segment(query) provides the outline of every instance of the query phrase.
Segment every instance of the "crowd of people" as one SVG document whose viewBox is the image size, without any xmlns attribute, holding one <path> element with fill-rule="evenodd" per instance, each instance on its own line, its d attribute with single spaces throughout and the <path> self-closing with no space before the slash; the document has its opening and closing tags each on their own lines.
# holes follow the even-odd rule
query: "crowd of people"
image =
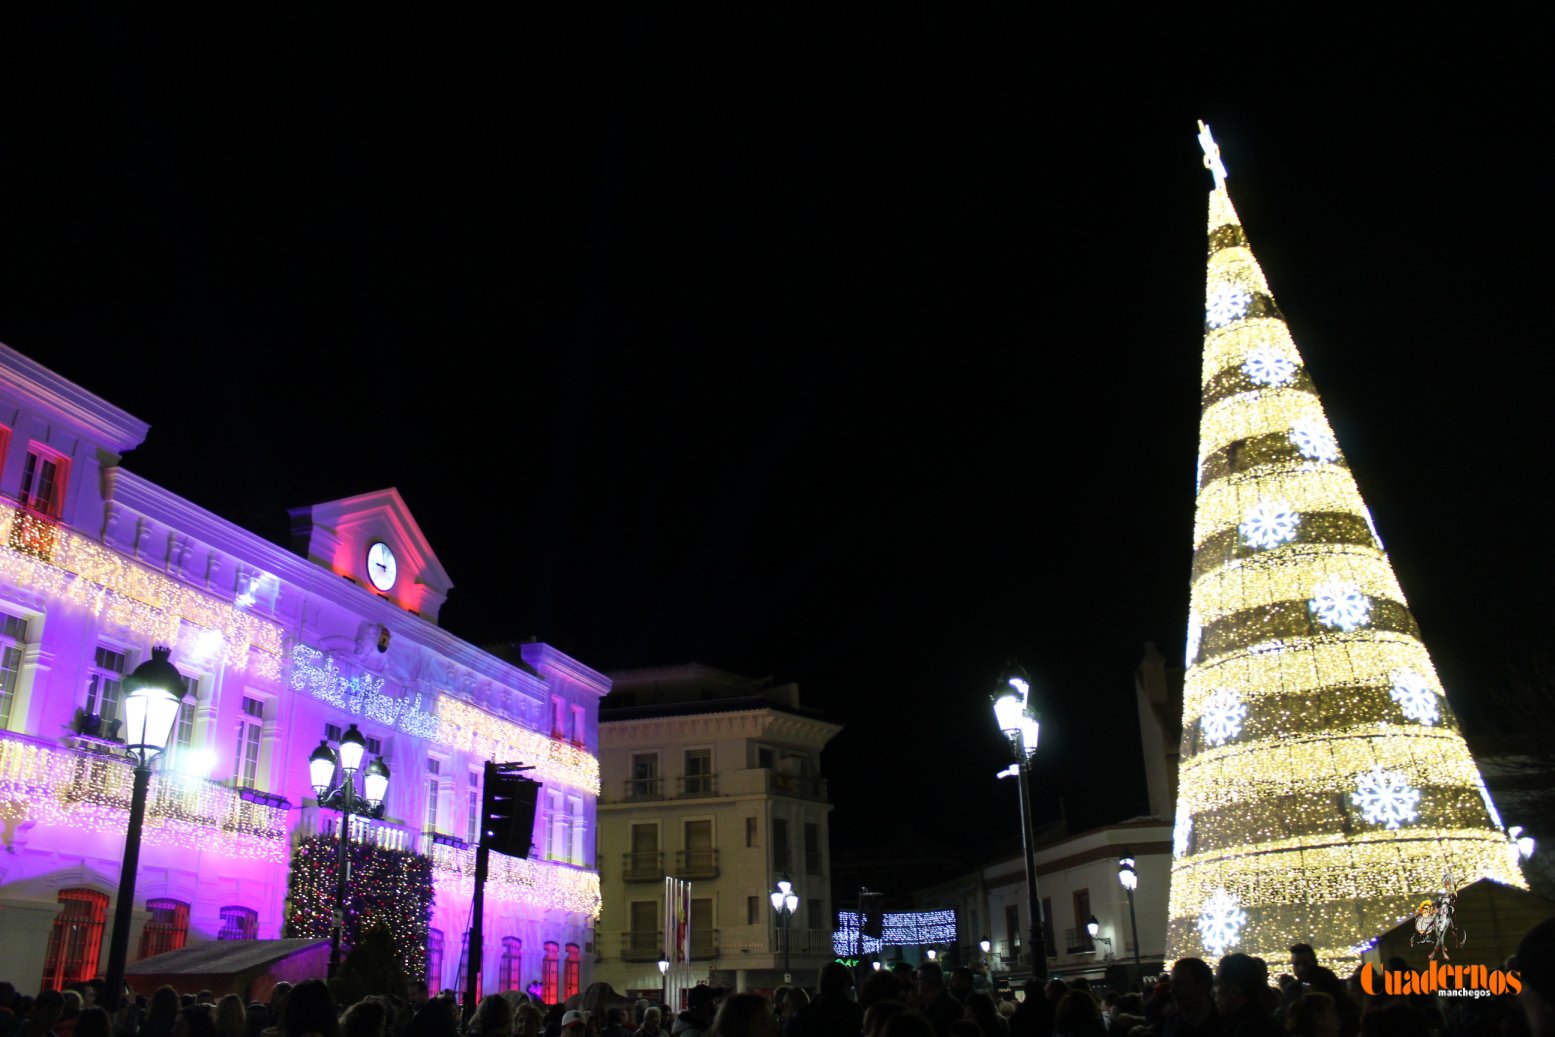
<svg viewBox="0 0 1555 1037">
<path fill-rule="evenodd" d="M 1555 922 L 1555 917 L 1532 929 L 1506 970 L 1519 976 L 1518 991 L 1449 997 L 1417 992 L 1387 993 L 1387 984 L 1364 984 L 1361 968 L 1343 981 L 1303 943 L 1290 948 L 1289 971 L 1272 978 L 1266 960 L 1240 953 L 1227 954 L 1214 967 L 1200 958 L 1185 958 L 1138 991 L 1098 989 L 1082 979 L 1027 982 L 1020 998 L 997 997 L 964 966 L 945 973 L 937 962 L 868 971 L 856 989 L 852 970 L 837 962 L 821 968 L 814 989 L 784 985 L 768 996 L 701 985 L 688 990 L 685 1011 L 673 1012 L 668 1005 L 594 999 L 592 1009 L 542 1004 L 516 992 L 485 997 L 466 1021 L 452 993 L 429 996 L 425 984 L 411 984 L 403 994 L 371 995 L 349 1006 L 338 1005 L 328 985 L 318 980 L 276 984 L 267 1001 L 246 1003 L 236 995 L 180 995 L 165 985 L 146 999 L 131 999 L 113 1016 L 101 1006 L 101 980 L 25 997 L 0 981 L 0 1037 L 1555 1037 Z"/>
</svg>

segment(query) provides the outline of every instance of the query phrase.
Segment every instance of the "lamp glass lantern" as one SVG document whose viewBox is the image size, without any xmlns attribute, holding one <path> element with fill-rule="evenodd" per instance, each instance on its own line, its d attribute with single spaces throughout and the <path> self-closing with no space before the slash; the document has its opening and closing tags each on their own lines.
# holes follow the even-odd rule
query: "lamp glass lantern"
<svg viewBox="0 0 1555 1037">
<path fill-rule="evenodd" d="M 365 768 L 363 779 L 365 797 L 370 806 L 376 809 L 384 802 L 390 775 L 388 766 L 379 757 L 375 757 Z"/>
<path fill-rule="evenodd" d="M 670 963 L 666 957 L 661 956 L 657 963 L 658 969 L 661 975 L 666 975 L 670 967 Z"/>
<path fill-rule="evenodd" d="M 339 746 L 339 760 L 342 771 L 348 776 L 353 775 L 360 767 L 366 748 L 365 740 L 359 731 L 355 723 L 351 723 L 347 731 L 341 736 Z"/>
<path fill-rule="evenodd" d="M 1125 890 L 1132 892 L 1137 888 L 1138 880 L 1134 857 L 1124 857 L 1119 860 L 1118 873 L 1119 881 Z"/>
<path fill-rule="evenodd" d="M 1099 934 L 1100 924 L 1096 916 L 1091 915 L 1086 924 L 1086 928 L 1090 936 L 1094 938 Z"/>
<path fill-rule="evenodd" d="M 310 782 L 318 797 L 322 800 L 334 783 L 336 764 L 336 755 L 325 740 L 321 738 L 320 745 L 313 750 L 309 757 Z"/>
</svg>

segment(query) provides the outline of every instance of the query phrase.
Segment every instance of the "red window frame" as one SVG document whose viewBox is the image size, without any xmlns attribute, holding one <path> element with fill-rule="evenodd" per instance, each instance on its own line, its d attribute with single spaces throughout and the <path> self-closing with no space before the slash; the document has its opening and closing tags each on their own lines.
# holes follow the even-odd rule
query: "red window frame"
<svg viewBox="0 0 1555 1037">
<path fill-rule="evenodd" d="M 559 955 L 560 947 L 556 942 L 545 942 L 544 947 L 544 956 L 542 960 L 542 1000 L 548 1004 L 557 1004 L 560 1000 L 559 994 L 560 984 Z"/>
<path fill-rule="evenodd" d="M 568 943 L 566 947 L 566 955 L 563 979 L 563 996 L 569 998 L 579 993 L 580 989 L 580 967 L 581 961 L 579 945 Z"/>
<path fill-rule="evenodd" d="M 97 974 L 108 903 L 107 894 L 85 888 L 71 888 L 60 891 L 58 899 L 63 908 L 53 921 L 40 989 L 64 989 L 67 984 L 89 980 Z"/>
<path fill-rule="evenodd" d="M 502 955 L 499 976 L 499 990 L 503 992 L 521 990 L 520 979 L 522 940 L 515 937 L 505 937 L 502 941 Z"/>
<path fill-rule="evenodd" d="M 187 941 L 190 904 L 167 898 L 147 899 L 146 907 L 152 916 L 144 925 L 137 956 L 139 960 L 184 947 Z"/>
</svg>

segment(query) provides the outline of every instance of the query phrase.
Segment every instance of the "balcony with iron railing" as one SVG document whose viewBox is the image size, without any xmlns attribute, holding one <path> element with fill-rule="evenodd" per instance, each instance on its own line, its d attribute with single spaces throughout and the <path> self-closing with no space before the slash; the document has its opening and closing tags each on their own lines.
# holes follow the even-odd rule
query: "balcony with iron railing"
<svg viewBox="0 0 1555 1037">
<path fill-rule="evenodd" d="M 623 853 L 623 868 L 622 877 L 624 882 L 647 882 L 661 880 L 664 876 L 663 851 L 638 851 Z"/>
<path fill-rule="evenodd" d="M 1064 940 L 1065 954 L 1076 955 L 1095 952 L 1095 942 L 1086 927 L 1064 929 Z"/>
<path fill-rule="evenodd" d="M 622 961 L 657 961 L 664 952 L 663 931 L 627 931 L 619 934 L 621 938 L 621 949 L 620 956 Z"/>
<path fill-rule="evenodd" d="M 18 825 L 25 820 L 87 832 L 123 831 L 131 797 L 132 765 L 121 744 L 77 734 L 69 747 L 12 732 L 0 732 L 0 800 L 18 808 L 11 820 Z M 223 854 L 277 862 L 287 859 L 287 803 L 283 797 L 253 790 L 236 788 L 205 777 L 158 770 L 151 777 L 143 830 L 144 845 L 197 848 Z"/>
<path fill-rule="evenodd" d="M 661 800 L 665 798 L 664 789 L 664 780 L 660 777 L 627 778 L 624 784 L 624 801 L 629 802 L 644 802 Z"/>
<path fill-rule="evenodd" d="M 711 773 L 683 775 L 677 779 L 678 795 L 683 798 L 704 798 L 718 795 L 717 786 L 717 776 Z"/>
<path fill-rule="evenodd" d="M 719 874 L 719 864 L 718 851 L 714 849 L 678 850 L 675 855 L 676 876 L 685 879 L 698 879 L 703 880 L 717 878 Z"/>
</svg>

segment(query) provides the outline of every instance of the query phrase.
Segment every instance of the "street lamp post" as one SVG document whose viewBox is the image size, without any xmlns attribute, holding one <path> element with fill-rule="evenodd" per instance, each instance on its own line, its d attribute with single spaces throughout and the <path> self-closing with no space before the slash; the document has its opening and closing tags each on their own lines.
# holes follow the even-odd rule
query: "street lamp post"
<svg viewBox="0 0 1555 1037">
<path fill-rule="evenodd" d="M 164 751 L 171 737 L 182 701 L 182 676 L 168 660 L 170 649 L 159 645 L 151 650 L 152 658 L 135 669 L 125 681 L 126 694 L 123 705 L 126 728 L 126 747 L 135 759 L 130 806 L 107 970 L 104 1007 L 111 1013 L 117 1010 L 122 999 L 134 894 L 152 760 Z"/>
<path fill-rule="evenodd" d="M 670 967 L 670 963 L 666 956 L 661 955 L 661 957 L 657 963 L 658 969 L 661 975 L 661 1003 L 667 1004 L 667 973 Z"/>
<path fill-rule="evenodd" d="M 1030 764 L 1038 745 L 1039 724 L 1029 698 L 1029 677 L 1021 667 L 1013 665 L 1006 670 L 994 692 L 994 712 L 999 728 L 1005 735 L 1015 756 L 1030 925 L 1030 952 L 1032 975 L 1037 980 L 1046 980 L 1046 949 L 1042 934 L 1042 919 L 1034 855 L 1034 835 L 1031 811 Z"/>
<path fill-rule="evenodd" d="M 370 816 L 381 815 L 390 773 L 381 759 L 376 757 L 363 771 L 363 795 L 357 796 L 354 777 L 360 768 L 367 743 L 353 722 L 339 741 L 338 755 L 324 738 L 309 756 L 310 779 L 321 807 L 339 810 L 341 814 L 335 904 L 332 921 L 328 977 L 335 978 L 338 974 L 350 868 L 349 847 L 351 816 L 355 813 Z"/>
<path fill-rule="evenodd" d="M 1134 894 L 1138 880 L 1134 859 L 1130 856 L 1125 856 L 1119 860 L 1118 873 L 1120 883 L 1126 891 L 1128 899 L 1132 938 L 1134 950 L 1135 980 L 1137 984 L 1142 982 L 1142 969 L 1140 949 L 1138 937 Z"/>
<path fill-rule="evenodd" d="M 770 893 L 769 898 L 775 911 L 779 914 L 783 921 L 784 973 L 784 983 L 791 983 L 790 964 L 790 921 L 799 904 L 799 897 L 793 891 L 793 884 L 787 880 L 777 882 L 777 889 Z"/>
</svg>

